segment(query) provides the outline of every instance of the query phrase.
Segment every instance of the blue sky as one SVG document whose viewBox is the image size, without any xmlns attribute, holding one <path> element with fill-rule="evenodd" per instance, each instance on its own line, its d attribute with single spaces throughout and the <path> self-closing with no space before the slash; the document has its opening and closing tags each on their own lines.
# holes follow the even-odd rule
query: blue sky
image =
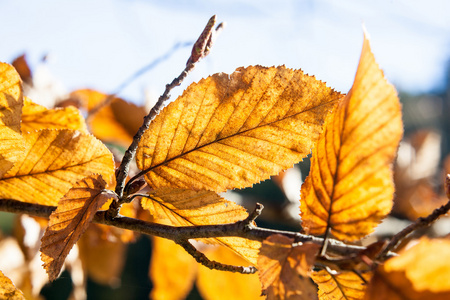
<svg viewBox="0 0 450 300">
<path fill-rule="evenodd" d="M 217 72 L 232 73 L 236 67 L 257 64 L 269 66 L 283 64 L 292 68 L 300 68 L 340 91 L 346 92 L 351 86 L 358 61 L 363 37 L 362 23 L 370 34 L 373 51 L 388 79 L 400 89 L 419 92 L 437 88 L 443 83 L 445 69 L 450 57 L 450 0 L 372 0 L 281 0 L 277 1 L 259 0 L 162 1 L 86 0 L 71 1 L 57 0 L 38 1 L 24 0 L 2 0 L 0 4 L 2 23 L 0 27 L 0 61 L 9 61 L 25 51 L 32 66 L 36 69 L 43 54 L 51 54 L 46 66 L 53 76 L 58 79 L 68 92 L 78 88 L 90 87 L 106 92 L 112 92 L 130 75 L 156 58 L 164 54 L 176 43 L 195 40 L 210 17 L 215 13 L 220 21 L 225 21 L 227 25 L 214 46 L 210 56 L 198 66 L 183 87 L 188 83 Z M 162 93 L 164 86 L 180 73 L 189 55 L 190 48 L 183 48 L 131 85 L 120 94 L 124 98 L 138 102 L 143 100 L 144 90 L 155 96 Z"/>
</svg>

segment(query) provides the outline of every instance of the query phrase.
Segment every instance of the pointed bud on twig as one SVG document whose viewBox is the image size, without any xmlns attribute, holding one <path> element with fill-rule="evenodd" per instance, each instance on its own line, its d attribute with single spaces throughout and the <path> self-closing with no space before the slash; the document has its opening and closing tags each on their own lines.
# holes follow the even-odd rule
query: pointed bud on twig
<svg viewBox="0 0 450 300">
<path fill-rule="evenodd" d="M 193 46 L 192 52 L 190 57 L 187 62 L 187 65 L 198 62 L 202 58 L 206 56 L 209 52 L 213 41 L 213 37 L 212 37 L 214 29 L 213 28 L 216 22 L 216 15 L 213 15 L 209 20 L 203 31 Z"/>
</svg>

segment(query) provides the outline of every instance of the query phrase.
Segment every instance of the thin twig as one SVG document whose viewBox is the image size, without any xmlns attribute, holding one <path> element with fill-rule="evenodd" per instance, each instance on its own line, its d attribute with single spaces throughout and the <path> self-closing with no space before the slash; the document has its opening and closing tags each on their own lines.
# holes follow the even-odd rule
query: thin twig
<svg viewBox="0 0 450 300">
<path fill-rule="evenodd" d="M 176 241 L 176 243 L 182 247 L 199 263 L 211 269 L 241 273 L 242 274 L 253 274 L 258 270 L 253 266 L 247 266 L 249 267 L 241 266 L 237 266 L 224 264 L 219 262 L 208 259 L 204 254 L 196 249 L 189 241 L 185 240 Z"/>
<path fill-rule="evenodd" d="M 447 174 L 445 186 L 446 186 L 447 196 L 449 200 L 446 204 L 434 210 L 429 216 L 425 217 L 420 217 L 413 223 L 409 225 L 399 232 L 395 234 L 387 245 L 378 257 L 381 258 L 385 256 L 388 251 L 393 251 L 404 238 L 414 231 L 421 228 L 428 227 L 441 216 L 446 214 L 450 209 L 450 174 Z"/>
<path fill-rule="evenodd" d="M 121 205 L 126 202 L 126 193 L 124 197 L 124 191 L 126 188 L 125 183 L 129 170 L 130 163 L 131 163 L 135 156 L 138 145 L 145 131 L 148 129 L 151 122 L 159 112 L 162 107 L 164 102 L 169 99 L 171 90 L 177 86 L 179 86 L 189 73 L 194 69 L 196 62 L 205 55 L 202 52 L 201 58 L 194 60 L 189 59 L 191 62 L 187 64 L 185 68 L 178 77 L 175 78 L 170 84 L 166 85 L 165 91 L 159 98 L 157 102 L 146 117 L 144 117 L 144 122 L 133 138 L 133 141 L 125 153 L 121 163 L 116 174 L 116 182 L 117 182 L 115 191 L 119 198 L 119 201 L 113 201 L 108 212 L 108 217 L 113 218 L 117 216 Z M 135 175 L 128 183 L 129 184 L 137 178 Z M 207 25 L 207 28 L 210 24 L 211 20 Z M 197 41 L 194 46 L 197 44 Z"/>
<path fill-rule="evenodd" d="M 89 111 L 87 118 L 88 119 L 95 115 L 99 110 L 105 106 L 109 105 L 111 102 L 119 93 L 140 76 L 153 69 L 159 64 L 164 61 L 170 58 L 178 49 L 190 46 L 194 43 L 190 41 L 188 42 L 179 42 L 174 45 L 168 52 L 161 56 L 155 59 L 150 63 L 146 65 L 140 69 L 130 76 L 119 85 L 114 92 L 108 95 L 101 103 L 97 104 L 94 108 Z"/>
</svg>

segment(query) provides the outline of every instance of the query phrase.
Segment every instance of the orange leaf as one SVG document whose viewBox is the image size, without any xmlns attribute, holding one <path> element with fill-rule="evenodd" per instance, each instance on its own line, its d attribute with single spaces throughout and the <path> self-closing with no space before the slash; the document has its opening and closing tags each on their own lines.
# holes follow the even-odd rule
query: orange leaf
<svg viewBox="0 0 450 300">
<path fill-rule="evenodd" d="M 303 225 L 307 232 L 318 235 L 324 234 L 328 227 L 336 238 L 346 240 L 356 240 L 372 232 L 374 228 L 391 210 L 394 191 L 391 167 L 402 134 L 401 107 L 394 87 L 387 82 L 378 66 L 370 49 L 369 42 L 365 37 L 360 61 L 352 89 L 327 118 L 323 132 L 313 152 L 310 173 L 301 190 L 301 213 Z"/>
<path fill-rule="evenodd" d="M 77 131 L 67 130 L 46 130 L 24 134 L 26 144 L 25 153 L 17 163 L 0 180 L 0 197 L 47 205 L 56 205 L 58 201 L 72 186 L 76 182 L 93 173 L 99 173 L 109 182 L 114 175 L 114 164 L 111 152 L 98 140 L 91 135 L 81 133 Z"/>
<path fill-rule="evenodd" d="M 265 299 L 259 295 L 261 295 L 261 287 L 257 274 L 244 274 L 221 271 L 216 270 L 212 270 L 202 265 L 198 265 L 198 274 L 196 284 L 199 291 L 203 298 L 211 300 L 230 299 L 244 299 L 248 300 L 253 299 Z M 223 246 L 219 246 L 205 252 L 209 259 L 223 263 L 236 266 L 244 266 L 248 263 L 239 256 Z"/>
<path fill-rule="evenodd" d="M 91 223 L 89 227 L 77 242 L 79 252 L 79 256 L 82 262 L 84 270 L 89 278 L 100 284 L 113 286 L 117 286 L 120 281 L 120 276 L 122 272 L 126 257 L 127 244 L 118 239 L 107 239 L 103 238 L 104 233 L 103 228 Z"/>
<path fill-rule="evenodd" d="M 211 225 L 231 223 L 245 219 L 248 215 L 244 208 L 230 201 L 225 200 L 215 193 L 210 191 L 198 191 L 167 188 L 161 188 L 149 193 L 151 199 L 143 198 L 142 203 L 143 208 L 149 210 L 155 219 L 155 223 L 159 220 L 167 220 L 171 226 L 177 226 Z M 261 243 L 259 242 L 236 237 L 222 237 L 224 238 L 207 239 L 201 240 L 225 245 L 252 263 L 256 265 L 256 260 Z"/>
<path fill-rule="evenodd" d="M 13 60 L 12 65 L 16 70 L 20 76 L 21 79 L 26 83 L 31 84 L 32 82 L 32 73 L 30 68 L 26 59 L 26 56 L 27 55 L 23 54 Z"/>
<path fill-rule="evenodd" d="M 366 299 L 429 299 L 438 300 L 450 299 L 450 282 L 448 279 L 450 276 L 450 240 L 446 239 L 432 239 L 422 238 L 416 245 L 402 252 L 400 256 L 389 259 L 384 265 L 378 267 L 373 278 L 369 284 L 367 290 Z"/>
<path fill-rule="evenodd" d="M 25 299 L 24 295 L 23 294 L 20 290 L 15 287 L 11 280 L 7 277 L 0 271 L 0 299 L 16 300 L 20 300 Z"/>
<path fill-rule="evenodd" d="M 23 153 L 23 139 L 21 135 L 20 123 L 23 101 L 22 86 L 19 74 L 16 71 L 13 66 L 0 62 L 0 179 L 12 167 L 15 162 L 19 160 Z"/>
<path fill-rule="evenodd" d="M 334 273 L 330 273 L 324 270 L 311 273 L 311 277 L 318 286 L 319 290 L 318 294 L 320 299 L 324 300 L 333 299 L 363 299 L 366 288 L 366 284 L 357 274 L 351 271 L 342 271 Z M 367 273 L 361 274 L 367 282 L 370 280 L 371 274 Z"/>
<path fill-rule="evenodd" d="M 306 156 L 315 143 L 326 115 L 341 95 L 313 77 L 306 75 L 300 70 L 294 70 L 283 67 L 270 67 L 253 66 L 246 68 L 239 68 L 231 75 L 222 73 L 213 75 L 189 86 L 181 97 L 167 106 L 152 122 L 149 128 L 144 134 L 138 148 L 136 159 L 139 169 L 148 171 L 145 177 L 149 185 L 154 188 L 166 186 L 199 190 L 203 189 L 221 192 L 227 189 L 248 187 L 277 173 L 292 166 Z"/>
<path fill-rule="evenodd" d="M 309 272 L 314 262 L 320 246 L 316 244 L 307 243 L 294 247 L 292 245 L 294 240 L 278 234 L 269 237 L 263 242 L 258 259 L 258 265 L 259 275 L 263 288 L 266 292 L 268 299 L 317 299 L 317 292 L 316 288 L 309 279 Z"/>
<path fill-rule="evenodd" d="M 79 110 L 71 106 L 63 108 L 48 109 L 43 106 L 33 103 L 29 98 L 25 97 L 24 105 L 22 113 L 22 132 L 29 132 L 41 129 L 67 129 L 78 130 L 87 134 L 87 130 L 85 122 Z"/>
<path fill-rule="evenodd" d="M 185 299 L 192 288 L 197 272 L 197 263 L 194 258 L 190 255 L 180 246 L 170 240 L 154 237 L 153 240 L 153 247 L 149 275 L 153 284 L 153 288 L 150 295 L 150 299 Z"/>
<path fill-rule="evenodd" d="M 98 138 L 106 142 L 115 143 L 124 146 L 128 146 L 131 144 L 133 137 L 141 125 L 146 114 L 146 112 L 144 108 L 125 101 L 119 98 L 113 97 L 110 103 L 100 109 L 93 115 L 88 118 L 88 124 L 93 134 Z M 92 111 L 97 105 L 105 101 L 110 96 L 93 90 L 86 89 L 84 90 L 79 90 L 71 93 L 71 98 L 79 99 L 81 102 L 86 104 L 88 111 Z"/>
<path fill-rule="evenodd" d="M 102 179 L 101 175 L 96 174 L 85 178 L 75 184 L 59 202 L 56 210 L 50 215 L 49 222 L 49 226 L 45 232 L 41 240 L 41 258 L 44 263 L 44 267 L 48 273 L 50 281 L 56 279 L 70 250 L 87 228 L 101 206 L 109 199 L 116 196 L 112 191 L 105 192 L 106 182 Z"/>
</svg>

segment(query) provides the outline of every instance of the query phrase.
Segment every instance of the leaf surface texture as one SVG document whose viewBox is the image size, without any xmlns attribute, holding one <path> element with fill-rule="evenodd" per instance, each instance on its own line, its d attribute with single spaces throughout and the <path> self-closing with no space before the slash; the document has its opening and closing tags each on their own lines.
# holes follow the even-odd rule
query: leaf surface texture
<svg viewBox="0 0 450 300">
<path fill-rule="evenodd" d="M 370 49 L 369 41 L 365 38 L 358 68 L 352 89 L 327 118 L 320 138 L 313 152 L 310 174 L 301 188 L 301 215 L 304 227 L 309 234 L 322 235 L 328 230 L 339 239 L 352 241 L 359 239 L 372 232 L 378 224 L 392 209 L 394 190 L 391 166 L 403 133 L 400 104 L 394 87 L 387 82 L 378 66 Z"/>
<path fill-rule="evenodd" d="M 149 185 L 153 188 L 168 186 L 182 188 L 202 189 L 222 192 L 228 189 L 248 187 L 293 166 L 307 155 L 317 139 L 326 115 L 341 95 L 313 77 L 306 75 L 300 70 L 294 70 L 283 67 L 271 67 L 253 66 L 246 68 L 238 68 L 231 76 L 223 73 L 213 75 L 189 86 L 177 100 L 167 106 L 152 122 L 149 129 L 145 132 L 139 145 L 136 157 L 138 167 L 142 170 L 148 171 L 145 177 Z"/>
</svg>

